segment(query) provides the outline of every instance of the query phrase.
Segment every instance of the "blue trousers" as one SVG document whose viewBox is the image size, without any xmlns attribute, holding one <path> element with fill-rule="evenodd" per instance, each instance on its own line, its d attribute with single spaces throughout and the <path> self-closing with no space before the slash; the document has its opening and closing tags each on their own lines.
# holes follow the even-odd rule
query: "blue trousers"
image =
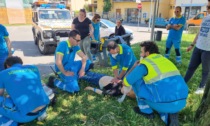
<svg viewBox="0 0 210 126">
<path fill-rule="evenodd" d="M 147 88 L 144 82 L 145 81 L 139 81 L 132 85 L 132 89 L 133 89 L 137 97 L 137 100 L 138 106 L 141 112 L 148 114 L 154 113 L 153 112 L 153 110 L 157 111 L 159 114 L 162 120 L 167 124 L 168 122 L 167 123 L 168 118 L 168 114 L 176 113 L 180 111 L 185 107 L 186 103 L 186 99 L 182 100 L 174 101 L 175 102 L 158 103 L 152 102 L 150 98 L 152 97 L 150 92 Z"/>
<path fill-rule="evenodd" d="M 65 91 L 67 91 L 71 93 L 78 92 L 80 89 L 78 83 L 79 76 L 79 72 L 82 66 L 82 62 L 80 61 L 75 61 L 70 63 L 69 63 L 64 66 L 64 69 L 68 71 L 74 72 L 74 75 L 72 76 L 65 76 L 64 74 L 60 73 L 59 75 L 60 79 L 55 79 L 54 85 L 61 89 Z M 89 66 L 91 63 L 90 59 L 89 61 L 88 59 L 86 63 L 85 71 L 89 70 Z"/>
<path fill-rule="evenodd" d="M 102 77 L 107 76 L 107 75 L 99 73 L 95 73 L 95 72 L 88 71 L 85 76 L 81 77 L 80 80 L 83 80 L 93 85 L 98 86 L 99 86 L 99 81 Z"/>
<path fill-rule="evenodd" d="M 27 115 L 23 115 L 16 107 L 13 103 L 11 99 L 10 98 L 0 97 L 0 123 L 1 125 L 5 124 L 7 126 L 7 125 L 10 126 L 17 126 L 18 122 L 20 123 L 24 123 L 29 122 L 35 119 L 43 114 L 46 110 L 46 109 L 42 111 L 36 115 L 31 116 Z"/>
<path fill-rule="evenodd" d="M 181 40 L 176 40 L 169 38 L 167 38 L 166 42 L 166 46 L 165 57 L 168 58 L 169 58 L 170 54 L 170 50 L 172 46 L 173 44 L 176 52 L 176 60 L 177 62 L 181 62 L 181 55 L 180 48 Z"/>
</svg>

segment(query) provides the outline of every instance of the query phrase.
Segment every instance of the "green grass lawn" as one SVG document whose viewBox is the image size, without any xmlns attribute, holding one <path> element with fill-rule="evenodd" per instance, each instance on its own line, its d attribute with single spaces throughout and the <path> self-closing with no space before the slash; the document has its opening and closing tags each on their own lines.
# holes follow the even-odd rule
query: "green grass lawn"
<svg viewBox="0 0 210 126">
<path fill-rule="evenodd" d="M 82 125 L 95 126 L 114 126 L 118 125 L 127 126 L 164 126 L 164 123 L 160 119 L 158 114 L 155 114 L 155 119 L 151 120 L 146 119 L 143 117 L 134 113 L 132 109 L 137 105 L 135 99 L 126 98 L 123 103 L 118 103 L 116 98 L 111 97 L 107 96 L 101 96 L 90 91 L 84 91 L 84 88 L 90 84 L 80 81 L 81 90 L 78 94 L 74 95 L 64 92 L 60 90 L 59 91 L 57 102 L 55 108 L 49 107 L 47 111 L 48 115 L 46 120 L 41 122 L 35 121 L 24 125 L 27 126 L 38 125 L 53 126 L 78 126 Z M 197 87 L 200 81 L 201 75 L 201 68 L 199 68 L 191 80 L 188 84 L 189 88 L 189 94 L 188 98 L 187 105 L 179 114 L 180 126 L 191 126 L 195 125 L 193 122 L 194 118 L 193 117 L 202 97 L 201 95 L 197 95 L 193 94 Z M 185 75 L 191 55 L 192 51 L 190 53 L 186 52 L 186 48 L 190 45 L 196 35 L 184 34 L 183 37 L 181 52 L 182 50 L 182 61 L 183 61 L 182 65 L 177 66 L 183 76 Z M 111 68 L 97 68 L 93 71 L 107 74 L 112 75 Z M 165 40 L 157 42 L 161 54 L 164 54 L 165 48 Z M 140 47 L 139 49 L 139 44 L 136 44 L 131 46 L 134 51 L 137 58 L 139 58 Z M 172 54 L 170 59 L 175 63 L 175 52 L 173 47 L 171 51 Z M 46 81 L 46 79 L 42 81 Z"/>
</svg>

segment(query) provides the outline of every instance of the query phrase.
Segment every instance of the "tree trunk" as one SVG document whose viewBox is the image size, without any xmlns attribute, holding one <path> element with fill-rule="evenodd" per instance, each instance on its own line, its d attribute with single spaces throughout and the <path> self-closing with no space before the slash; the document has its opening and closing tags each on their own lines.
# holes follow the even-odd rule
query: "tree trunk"
<svg viewBox="0 0 210 126">
<path fill-rule="evenodd" d="M 210 79 L 208 79 L 208 81 L 205 87 L 205 90 L 200 104 L 196 112 L 195 117 L 195 121 L 198 126 L 209 126 L 210 124 L 209 118 L 210 116 Z"/>
</svg>

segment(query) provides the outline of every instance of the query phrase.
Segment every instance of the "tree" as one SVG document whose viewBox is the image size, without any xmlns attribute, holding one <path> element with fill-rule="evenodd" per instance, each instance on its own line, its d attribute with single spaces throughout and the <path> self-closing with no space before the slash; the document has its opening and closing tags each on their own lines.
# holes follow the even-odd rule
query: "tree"
<svg viewBox="0 0 210 126">
<path fill-rule="evenodd" d="M 208 79 L 208 81 L 205 87 L 205 89 L 200 105 L 197 110 L 195 116 L 195 121 L 198 126 L 209 126 L 210 124 L 209 120 L 208 122 L 210 115 L 210 79 Z"/>
<path fill-rule="evenodd" d="M 103 11 L 106 12 L 110 11 L 111 7 L 111 3 L 110 0 L 104 0 L 104 4 Z"/>
</svg>

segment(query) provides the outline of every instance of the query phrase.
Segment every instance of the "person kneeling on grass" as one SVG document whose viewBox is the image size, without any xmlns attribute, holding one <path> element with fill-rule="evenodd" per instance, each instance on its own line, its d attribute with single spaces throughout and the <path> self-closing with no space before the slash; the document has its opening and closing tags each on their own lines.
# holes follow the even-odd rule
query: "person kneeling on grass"
<svg viewBox="0 0 210 126">
<path fill-rule="evenodd" d="M 44 90 L 42 85 L 39 71 L 37 67 L 32 65 L 21 65 L 23 64 L 22 59 L 16 56 L 12 56 L 7 58 L 4 64 L 5 68 L 5 70 L 1 71 L 0 74 L 1 79 L 0 80 L 0 122 L 1 126 L 4 125 L 17 126 L 19 122 L 20 123 L 24 123 L 29 122 L 35 119 L 45 113 L 47 107 L 50 101 Z M 5 95 L 4 91 L 6 91 L 6 94 L 10 96 L 5 97 L 2 95 Z"/>
<path fill-rule="evenodd" d="M 158 47 L 153 41 L 147 41 L 140 44 L 141 48 L 141 57 L 144 57 L 137 66 L 124 78 L 123 82 L 126 87 L 131 85 L 137 97 L 138 106 L 133 108 L 135 112 L 144 116 L 148 118 L 154 118 L 153 111 L 154 109 L 160 114 L 161 118 L 167 126 L 178 126 L 178 112 L 180 111 L 185 107 L 188 94 L 188 88 L 184 80 L 179 71 L 173 63 L 166 58 L 159 54 Z"/>
<path fill-rule="evenodd" d="M 87 90 L 91 90 L 97 93 L 98 94 L 108 95 L 113 96 L 121 96 L 124 92 L 123 93 L 123 88 L 122 81 L 120 81 L 117 83 L 113 83 L 111 82 L 114 77 L 113 77 L 103 74 L 92 72 L 88 71 L 90 72 L 85 73 L 87 74 L 81 78 L 80 79 L 85 81 L 88 82 L 93 85 L 101 87 L 99 88 L 101 89 L 91 87 L 89 86 L 84 89 Z M 135 95 L 133 91 L 132 90 L 126 94 L 128 96 L 132 98 L 135 98 Z"/>
<path fill-rule="evenodd" d="M 84 76 L 86 71 L 90 68 L 91 65 L 94 65 L 88 60 L 87 60 L 86 56 L 80 49 L 79 44 L 81 40 L 80 34 L 79 31 L 75 30 L 72 30 L 69 34 L 69 39 L 66 41 L 64 41 L 60 42 L 56 49 L 55 56 L 55 65 L 56 75 L 57 73 L 60 79 L 55 79 L 54 84 L 56 86 L 61 89 L 69 92 L 72 93 L 78 92 L 80 89 L 78 83 L 78 78 Z M 75 61 L 74 62 L 75 59 L 76 54 L 83 60 Z"/>
</svg>

